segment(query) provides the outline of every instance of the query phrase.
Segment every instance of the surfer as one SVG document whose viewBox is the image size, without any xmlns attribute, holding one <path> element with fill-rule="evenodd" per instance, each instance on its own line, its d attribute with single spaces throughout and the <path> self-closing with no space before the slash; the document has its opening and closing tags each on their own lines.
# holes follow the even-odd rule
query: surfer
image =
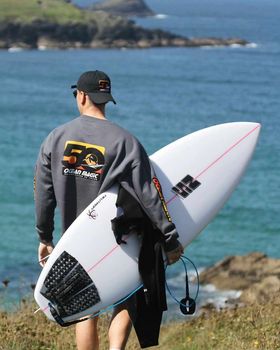
<svg viewBox="0 0 280 350">
<path fill-rule="evenodd" d="M 78 80 L 77 84 L 72 86 L 78 109 L 80 113 L 79 117 L 53 130 L 47 137 L 41 146 L 36 165 L 34 183 L 36 218 L 36 227 L 39 237 L 38 259 L 43 267 L 46 257 L 53 251 L 54 212 L 57 205 L 60 211 L 62 222 L 62 232 L 65 232 L 78 215 L 101 193 L 109 189 L 113 184 L 118 183 L 138 202 L 149 219 L 160 233 L 165 251 L 169 264 L 175 263 L 184 251 L 178 239 L 178 234 L 168 212 L 159 182 L 143 147 L 135 137 L 125 130 L 107 119 L 105 113 L 105 106 L 109 101 L 116 103 L 111 93 L 111 80 L 103 71 L 90 71 L 82 74 Z M 124 349 L 131 329 L 131 322 L 126 305 L 122 304 L 114 310 L 109 329 L 109 335 L 110 349 Z M 96 350 L 99 346 L 97 327 L 98 317 L 78 324 L 75 330 L 78 350 Z M 87 171 L 80 171 L 86 159 L 87 165 Z"/>
</svg>

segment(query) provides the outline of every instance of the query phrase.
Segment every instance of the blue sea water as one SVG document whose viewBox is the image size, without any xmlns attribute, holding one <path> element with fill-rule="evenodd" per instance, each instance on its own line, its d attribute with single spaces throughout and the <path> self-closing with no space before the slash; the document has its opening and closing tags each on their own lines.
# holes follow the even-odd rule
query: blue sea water
<svg viewBox="0 0 280 350">
<path fill-rule="evenodd" d="M 279 159 L 280 143 L 280 124 L 279 120 L 280 100 L 280 33 L 279 22 L 280 4 L 278 0 L 229 0 L 196 1 L 172 0 L 149 0 L 149 4 L 156 12 L 166 15 L 136 20 L 139 24 L 151 28 L 158 27 L 191 37 L 242 37 L 253 43 L 247 47 L 209 48 L 157 48 L 138 50 L 76 50 L 24 51 L 16 52 L 0 51 L 0 74 L 1 80 L 0 109 L 0 161 L 1 165 L 0 202 L 0 282 L 5 279 L 11 280 L 8 288 L 0 287 L 0 291 L 8 299 L 18 300 L 35 281 L 40 271 L 37 261 L 37 239 L 34 228 L 33 179 L 33 170 L 40 144 L 44 138 L 54 127 L 75 117 L 78 113 L 70 88 L 82 71 L 96 68 L 108 72 L 113 82 L 113 93 L 118 105 L 108 107 L 108 117 L 128 129 L 138 137 L 150 154 L 166 144 L 186 134 L 211 125 L 233 121 L 256 121 L 262 124 L 261 137 L 249 168 L 240 185 L 219 215 L 187 249 L 186 253 L 200 269 L 209 266 L 225 256 L 243 254 L 253 251 L 261 251 L 272 257 L 280 257 L 279 183 L 280 165 Z M 58 223 L 56 234 L 57 240 L 60 234 Z"/>
</svg>

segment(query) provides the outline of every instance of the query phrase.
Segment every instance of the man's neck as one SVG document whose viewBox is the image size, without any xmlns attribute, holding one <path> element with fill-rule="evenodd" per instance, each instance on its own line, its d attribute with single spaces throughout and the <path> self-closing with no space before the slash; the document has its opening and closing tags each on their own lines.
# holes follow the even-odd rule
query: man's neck
<svg viewBox="0 0 280 350">
<path fill-rule="evenodd" d="M 86 108 L 82 110 L 81 109 L 81 114 L 84 115 L 95 118 L 100 119 L 106 120 L 105 112 L 105 108 L 98 108 L 93 106 L 93 107 Z"/>
</svg>

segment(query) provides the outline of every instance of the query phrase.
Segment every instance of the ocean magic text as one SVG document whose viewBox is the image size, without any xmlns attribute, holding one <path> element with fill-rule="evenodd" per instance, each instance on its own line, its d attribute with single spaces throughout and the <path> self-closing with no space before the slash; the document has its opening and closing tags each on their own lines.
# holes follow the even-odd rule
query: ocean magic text
<svg viewBox="0 0 280 350">
<path fill-rule="evenodd" d="M 100 179 L 100 174 L 95 173 L 84 170 L 69 168 L 64 168 L 63 171 L 63 175 L 69 176 L 70 175 L 79 176 L 84 178 L 91 179 L 97 181 Z"/>
</svg>

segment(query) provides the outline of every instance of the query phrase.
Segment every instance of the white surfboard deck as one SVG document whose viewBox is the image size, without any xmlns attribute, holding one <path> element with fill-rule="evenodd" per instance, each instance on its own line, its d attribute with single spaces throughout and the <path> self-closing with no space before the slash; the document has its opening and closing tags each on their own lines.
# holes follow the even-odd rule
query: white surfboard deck
<svg viewBox="0 0 280 350">
<path fill-rule="evenodd" d="M 236 122 L 217 125 L 203 129 L 179 139 L 156 152 L 150 157 L 161 185 L 168 209 L 179 234 L 179 239 L 185 248 L 218 213 L 235 189 L 246 169 L 254 151 L 260 131 L 260 124 L 249 122 Z M 138 271 L 139 238 L 135 236 L 129 236 L 126 244 L 118 245 L 111 229 L 111 219 L 117 216 L 116 202 L 118 189 L 116 185 L 109 191 L 102 194 L 91 203 L 69 228 L 60 240 L 49 258 L 39 277 L 35 290 L 34 296 L 39 306 L 49 319 L 53 320 L 48 305 L 49 301 L 41 293 L 41 289 L 48 274 L 62 252 L 66 252 L 78 261 L 94 283 L 98 296 L 96 303 L 85 310 L 63 317 L 63 321 L 68 322 L 97 312 L 111 305 L 135 290 L 142 284 Z"/>
</svg>

